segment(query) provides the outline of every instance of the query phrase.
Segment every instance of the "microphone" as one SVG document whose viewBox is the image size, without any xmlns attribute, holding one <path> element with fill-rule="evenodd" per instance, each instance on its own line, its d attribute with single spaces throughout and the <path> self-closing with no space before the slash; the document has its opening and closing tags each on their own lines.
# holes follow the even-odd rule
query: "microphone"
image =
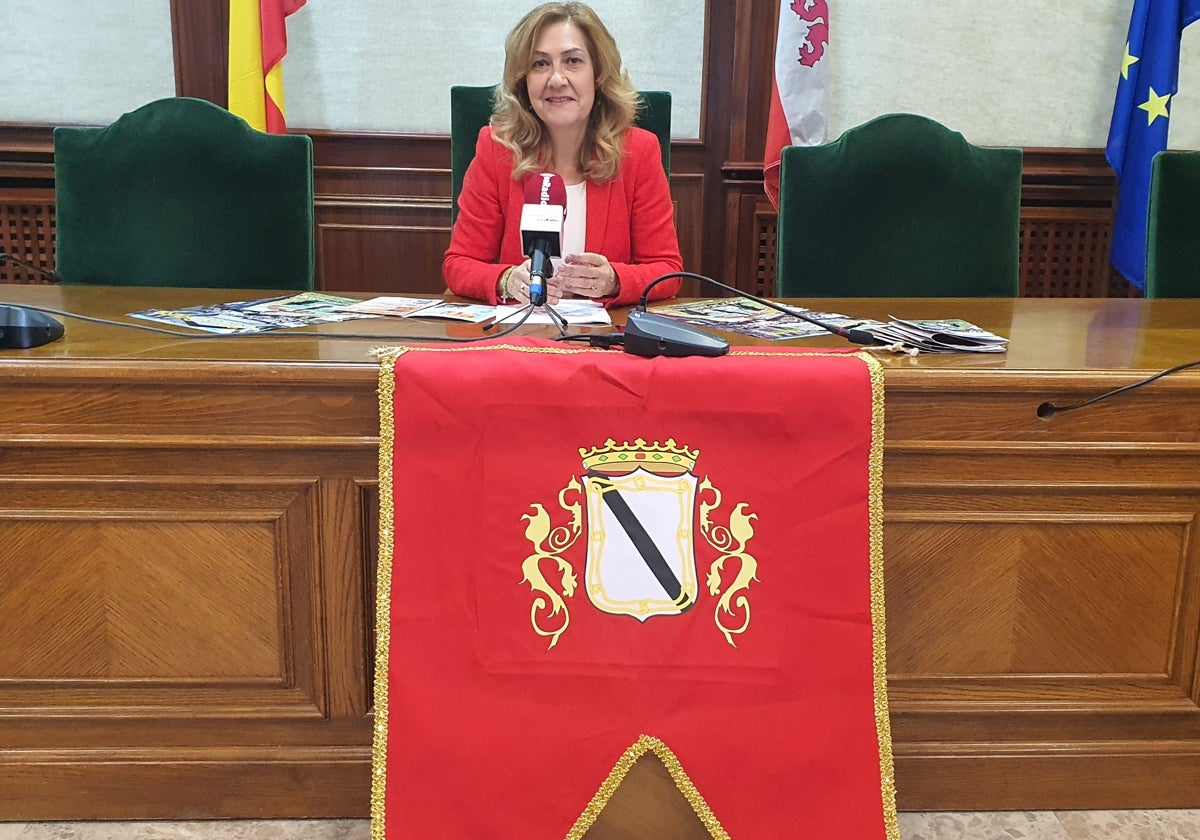
<svg viewBox="0 0 1200 840">
<path fill-rule="evenodd" d="M 551 257 L 561 256 L 561 241 L 562 229 L 566 214 L 566 187 L 560 175 L 554 173 L 543 172 L 529 178 L 524 186 L 524 203 L 520 223 L 523 252 L 530 260 L 529 300 L 535 306 L 543 306 L 546 302 L 546 280 L 553 272 Z"/>
<path fill-rule="evenodd" d="M 57 271 L 46 269 L 19 259 L 10 254 L 0 251 L 0 265 L 9 262 L 18 267 L 34 272 L 51 283 L 57 284 L 61 281 L 61 277 Z"/>
<path fill-rule="evenodd" d="M 1071 411 L 1089 406 L 1128 391 L 1135 390 L 1161 378 L 1178 372 L 1200 366 L 1200 360 L 1194 360 L 1159 372 L 1143 379 L 1108 391 L 1076 403 L 1065 405 L 1057 405 L 1049 401 L 1041 403 L 1036 410 L 1036 417 L 1047 421 L 1059 413 Z"/>
<path fill-rule="evenodd" d="M 885 343 L 865 329 L 843 327 L 814 318 L 794 308 L 779 304 L 696 273 L 682 271 L 668 273 L 656 278 L 646 286 L 635 309 L 628 314 L 626 331 L 627 337 L 623 344 L 625 351 L 644 356 L 667 355 L 677 356 L 700 355 L 720 355 L 723 351 L 714 342 L 724 342 L 690 325 L 687 331 L 679 329 L 678 323 L 646 311 L 650 289 L 658 284 L 677 277 L 695 279 L 753 301 L 780 312 L 798 318 L 859 345 L 879 345 Z M 628 340 L 631 333 L 637 340 Z M 724 341 L 726 352 L 728 343 Z"/>
<path fill-rule="evenodd" d="M 64 335 L 64 327 L 60 322 L 33 308 L 4 304 L 0 304 L 0 349 L 27 349 L 40 346 L 59 339 Z"/>
</svg>

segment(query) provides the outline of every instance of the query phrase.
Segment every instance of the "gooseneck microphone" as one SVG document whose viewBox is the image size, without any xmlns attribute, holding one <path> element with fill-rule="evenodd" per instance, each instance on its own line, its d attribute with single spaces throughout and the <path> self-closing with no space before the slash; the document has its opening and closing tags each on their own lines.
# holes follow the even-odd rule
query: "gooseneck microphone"
<svg viewBox="0 0 1200 840">
<path fill-rule="evenodd" d="M 1122 393 L 1140 388 L 1165 376 L 1200 366 L 1200 360 L 1194 360 L 1158 372 L 1141 380 L 1116 388 L 1084 400 L 1069 405 L 1057 405 L 1051 402 L 1043 402 L 1036 408 L 1036 416 L 1043 420 L 1049 420 L 1057 414 L 1083 408 L 1108 399 Z"/>
<path fill-rule="evenodd" d="M 44 268 L 25 261 L 5 252 L 0 251 L 0 266 L 7 262 L 35 273 L 51 283 L 57 284 L 61 281 L 61 277 L 57 271 Z"/>
<path fill-rule="evenodd" d="M 543 172 L 528 178 L 524 188 L 524 202 L 520 224 L 523 252 L 530 260 L 529 301 L 535 306 L 544 306 L 546 302 L 546 281 L 553 273 L 551 257 L 561 256 L 562 227 L 566 216 L 566 188 L 563 179 L 557 173 Z"/>
</svg>

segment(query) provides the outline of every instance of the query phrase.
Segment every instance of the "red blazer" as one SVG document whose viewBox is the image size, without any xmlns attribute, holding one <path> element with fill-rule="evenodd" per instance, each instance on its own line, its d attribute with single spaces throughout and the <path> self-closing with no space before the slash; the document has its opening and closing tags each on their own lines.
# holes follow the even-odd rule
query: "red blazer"
<svg viewBox="0 0 1200 840">
<path fill-rule="evenodd" d="M 586 181 L 587 213 L 584 250 L 606 256 L 616 272 L 621 288 L 616 298 L 603 299 L 606 307 L 635 304 L 650 281 L 663 274 L 683 269 L 673 219 L 673 207 L 656 135 L 639 127 L 631 127 L 625 137 L 623 159 L 617 177 L 603 184 Z M 479 132 L 475 157 L 466 171 L 450 245 L 444 257 L 443 274 L 450 291 L 457 295 L 495 303 L 498 278 L 506 267 L 524 262 L 521 245 L 520 220 L 524 197 L 523 183 L 512 178 L 513 158 L 510 151 L 492 139 L 490 126 Z M 656 300 L 676 295 L 681 281 L 677 278 L 656 285 L 650 296 Z"/>
</svg>

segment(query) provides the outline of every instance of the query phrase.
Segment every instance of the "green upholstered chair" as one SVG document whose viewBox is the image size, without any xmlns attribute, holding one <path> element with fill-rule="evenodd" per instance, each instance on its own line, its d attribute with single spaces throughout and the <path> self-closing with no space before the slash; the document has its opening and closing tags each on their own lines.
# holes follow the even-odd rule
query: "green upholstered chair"
<svg viewBox="0 0 1200 840">
<path fill-rule="evenodd" d="M 777 295 L 787 297 L 928 296 L 1017 296 L 1019 289 L 1019 222 L 1022 152 L 1019 148 L 979 148 L 935 121 L 915 114 L 890 114 L 846 131 L 838 140 L 819 146 L 791 146 L 783 149 L 777 236 Z"/>
<path fill-rule="evenodd" d="M 1145 296 L 1149 298 L 1166 297 L 1200 297 L 1200 152 L 1165 151 L 1156 154 L 1152 162 L 1147 237 L 1147 256 Z"/>
<path fill-rule="evenodd" d="M 126 114 L 105 128 L 55 128 L 56 267 L 67 284 L 311 290 L 314 282 L 312 143 L 306 135 L 270 135 L 254 130 L 243 119 L 205 100 L 179 97 L 154 101 Z"/>
<path fill-rule="evenodd" d="M 457 218 L 459 196 L 466 171 L 474 155 L 479 130 L 489 122 L 492 112 L 495 85 L 482 86 L 451 86 L 451 173 L 452 221 Z M 665 91 L 640 91 L 640 103 L 635 124 L 654 133 L 659 139 L 664 170 L 669 175 L 670 169 L 671 94 Z"/>
</svg>

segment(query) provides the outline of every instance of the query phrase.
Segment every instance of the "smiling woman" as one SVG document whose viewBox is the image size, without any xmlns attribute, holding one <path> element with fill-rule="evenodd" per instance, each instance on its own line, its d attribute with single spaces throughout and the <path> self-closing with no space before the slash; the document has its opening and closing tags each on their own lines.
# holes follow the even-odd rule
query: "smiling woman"
<svg viewBox="0 0 1200 840">
<path fill-rule="evenodd" d="M 595 71 L 582 34 L 569 20 L 546 27 L 535 46 L 532 65 L 524 76 L 528 98 L 535 112 L 547 129 L 554 144 L 562 147 L 565 157 L 558 171 L 577 169 L 576 163 L 587 165 L 579 157 L 588 120 L 594 101 Z M 580 181 L 582 177 L 575 173 L 566 179 L 568 184 Z"/>
<path fill-rule="evenodd" d="M 565 184 L 565 223 L 561 232 L 561 259 L 545 279 L 537 267 L 533 273 L 545 282 L 546 303 L 554 304 L 565 297 L 589 297 L 610 305 L 631 305 L 654 278 L 683 268 L 673 221 L 673 206 L 656 136 L 634 125 L 639 100 L 611 33 L 591 8 L 581 2 L 545 3 L 526 14 L 505 39 L 506 60 L 490 125 L 480 131 L 474 158 L 466 173 L 442 274 L 454 293 L 491 302 L 507 299 L 530 302 L 531 266 L 523 248 L 520 219 L 526 199 L 525 181 L 539 173 L 551 173 Z M 656 285 L 652 298 L 673 297 L 680 281 Z"/>
</svg>

